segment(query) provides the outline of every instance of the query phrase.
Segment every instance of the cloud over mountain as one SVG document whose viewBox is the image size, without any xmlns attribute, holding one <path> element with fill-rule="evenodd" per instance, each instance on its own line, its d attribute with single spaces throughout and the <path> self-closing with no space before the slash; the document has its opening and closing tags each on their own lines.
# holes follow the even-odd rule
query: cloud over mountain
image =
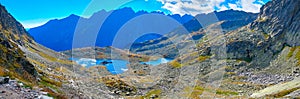
<svg viewBox="0 0 300 99">
<path fill-rule="evenodd" d="M 252 12 L 257 13 L 259 12 L 259 8 L 269 0 L 158 0 L 158 1 L 163 3 L 163 4 L 162 8 L 166 9 L 170 11 L 174 14 L 182 14 L 180 15 L 188 14 L 195 15 L 201 13 L 207 13 L 215 11 L 222 11 L 230 9 L 246 11 L 247 12 Z"/>
</svg>

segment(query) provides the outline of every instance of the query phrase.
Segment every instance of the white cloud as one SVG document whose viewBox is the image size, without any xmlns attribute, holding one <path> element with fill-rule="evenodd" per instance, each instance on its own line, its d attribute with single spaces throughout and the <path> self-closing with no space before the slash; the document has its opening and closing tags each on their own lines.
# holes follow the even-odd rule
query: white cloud
<svg viewBox="0 0 300 99">
<path fill-rule="evenodd" d="M 218 8 L 218 11 L 229 10 L 227 9 L 242 10 L 248 12 L 255 12 L 255 13 L 259 12 L 259 8 L 263 5 L 261 4 L 257 4 L 253 3 L 257 0 L 240 0 L 235 3 L 236 4 L 231 3 L 227 3 L 229 7 L 227 7 L 223 5 L 222 6 L 220 5 L 226 1 L 224 0 L 157 0 L 163 3 L 165 5 L 161 8 L 164 8 L 171 11 L 174 14 L 181 14 L 179 15 L 189 14 L 194 15 L 202 13 L 207 13 L 215 11 L 215 8 Z M 263 2 L 259 0 L 258 3 L 263 3 Z M 174 3 L 175 2 L 177 3 Z"/>
<path fill-rule="evenodd" d="M 228 4 L 231 10 L 232 9 L 237 10 L 241 10 L 246 12 L 250 12 L 257 13 L 260 11 L 260 7 L 262 6 L 261 4 L 257 4 L 253 3 L 257 0 L 242 0 L 238 1 L 236 4 L 232 4 L 230 3 Z M 239 5 L 240 7 L 237 6 Z M 262 3 L 261 1 L 260 3 Z"/>
<path fill-rule="evenodd" d="M 178 14 L 182 15 L 187 14 L 195 15 L 201 13 L 208 13 L 214 11 L 214 7 L 220 7 L 219 5 L 226 0 L 183 0 L 158 0 L 160 1 L 165 5 L 161 8 L 164 8 L 169 10 L 174 14 Z M 175 5 L 174 2 L 177 2 Z"/>
</svg>

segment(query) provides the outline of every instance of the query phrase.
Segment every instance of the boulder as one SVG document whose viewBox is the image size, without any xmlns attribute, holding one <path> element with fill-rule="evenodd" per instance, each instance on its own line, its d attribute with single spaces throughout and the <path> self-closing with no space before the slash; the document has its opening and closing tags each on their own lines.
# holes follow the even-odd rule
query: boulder
<svg viewBox="0 0 300 99">
<path fill-rule="evenodd" d="M 0 84 L 5 84 L 9 83 L 9 77 L 0 77 Z"/>
</svg>

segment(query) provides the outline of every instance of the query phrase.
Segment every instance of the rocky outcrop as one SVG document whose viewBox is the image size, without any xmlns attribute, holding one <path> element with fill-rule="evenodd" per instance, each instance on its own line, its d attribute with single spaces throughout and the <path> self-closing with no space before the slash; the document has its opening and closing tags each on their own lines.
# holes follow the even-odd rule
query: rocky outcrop
<svg viewBox="0 0 300 99">
<path fill-rule="evenodd" d="M 210 51 L 213 58 L 211 59 L 226 60 L 238 60 L 236 63 L 243 61 L 247 63 L 239 67 L 232 65 L 226 64 L 229 66 L 235 67 L 234 73 L 236 73 L 240 76 L 243 76 L 248 79 L 241 80 L 237 80 L 244 82 L 262 85 L 260 88 L 255 88 L 252 90 L 260 90 L 263 86 L 273 84 L 277 84 L 293 80 L 300 75 L 295 72 L 291 72 L 296 70 L 299 65 L 297 55 L 298 51 L 298 47 L 300 43 L 299 32 L 300 31 L 299 18 L 300 18 L 299 13 L 300 12 L 299 7 L 300 3 L 299 0 L 274 0 L 271 1 L 261 8 L 261 11 L 258 18 L 253 22 L 246 26 L 233 31 L 215 38 L 210 38 L 205 44 L 201 44 L 200 49 L 200 53 L 204 52 L 208 52 L 205 48 L 213 47 L 217 47 L 221 45 L 217 40 L 223 37 L 227 40 L 225 41 L 226 47 L 226 57 L 218 59 L 216 52 Z M 268 96 L 271 97 L 285 97 L 289 93 L 293 92 L 293 91 L 286 93 L 279 93 L 282 95 L 276 96 L 278 95 Z M 277 88 L 276 90 L 286 91 L 285 89 Z M 235 89 L 235 87 L 231 87 L 227 89 Z M 266 97 L 266 95 L 263 95 L 259 97 Z M 246 76 L 243 74 L 247 74 Z"/>
<path fill-rule="evenodd" d="M 300 19 L 300 1 L 298 0 L 273 0 L 265 5 L 261 8 L 261 12 L 257 20 L 251 24 L 251 28 L 256 30 L 260 30 L 265 33 L 269 35 L 275 39 L 275 40 L 282 39 L 283 39 L 284 43 L 285 43 L 291 46 L 299 46 L 300 44 L 299 40 L 300 38 L 299 33 L 300 27 L 299 23 Z"/>
<path fill-rule="evenodd" d="M 225 43 L 227 47 L 226 48 L 226 59 L 234 59 L 241 60 L 249 62 L 251 66 L 258 67 L 265 67 L 269 66 L 270 61 L 274 60 L 283 49 L 287 46 L 299 46 L 299 33 L 300 28 L 299 21 L 299 8 L 300 2 L 297 0 L 273 0 L 262 7 L 258 18 L 253 22 L 248 25 L 228 33 L 222 36 L 226 39 Z M 211 47 L 215 46 L 219 46 L 218 40 L 214 38 L 208 38 L 212 40 L 206 44 L 201 44 L 206 46 L 207 45 Z M 201 48 L 203 50 L 200 52 L 207 51 Z M 209 53 L 213 55 L 217 53 Z"/>
</svg>

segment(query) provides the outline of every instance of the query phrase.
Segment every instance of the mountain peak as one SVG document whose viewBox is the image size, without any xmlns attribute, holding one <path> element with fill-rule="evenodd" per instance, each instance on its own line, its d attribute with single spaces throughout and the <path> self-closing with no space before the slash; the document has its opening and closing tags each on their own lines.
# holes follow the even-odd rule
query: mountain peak
<svg viewBox="0 0 300 99">
<path fill-rule="evenodd" d="M 24 78 L 30 80 L 33 82 L 37 81 L 36 80 L 36 71 L 33 65 L 27 61 L 24 52 L 19 48 L 22 46 L 26 45 L 31 44 L 32 39 L 27 33 L 21 24 L 14 19 L 14 18 L 5 8 L 5 7 L 0 4 L 0 53 L 2 57 L 0 59 L 0 70 L 3 74 L 3 71 L 5 68 L 7 72 L 4 73 L 6 75 Z M 12 73 L 16 73 L 15 75 L 7 74 L 11 72 Z M 2 75 L 0 75 L 0 76 L 4 76 Z"/>
<path fill-rule="evenodd" d="M 24 35 L 28 38 L 25 38 L 29 41 L 31 40 L 29 40 L 31 36 L 29 36 L 25 29 L 23 27 L 21 23 L 20 23 L 15 19 L 13 17 L 6 9 L 5 7 L 0 4 L 0 29 L 5 30 L 7 30 L 11 32 L 13 34 L 11 35 L 9 36 L 13 36 L 12 37 L 17 36 Z M 17 41 L 17 39 L 12 39 L 15 41 Z"/>
<path fill-rule="evenodd" d="M 67 17 L 80 17 L 78 15 L 72 14 Z"/>
</svg>

